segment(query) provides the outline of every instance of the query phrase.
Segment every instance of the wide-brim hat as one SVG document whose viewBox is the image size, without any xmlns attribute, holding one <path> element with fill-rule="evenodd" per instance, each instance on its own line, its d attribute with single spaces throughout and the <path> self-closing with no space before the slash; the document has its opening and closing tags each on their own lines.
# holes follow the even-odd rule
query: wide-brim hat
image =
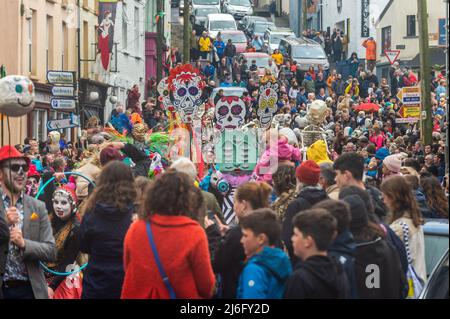
<svg viewBox="0 0 450 319">
<path fill-rule="evenodd" d="M 30 159 L 23 154 L 19 152 L 16 148 L 10 145 L 7 145 L 0 148 L 0 164 L 9 159 L 16 159 L 23 158 L 27 163 L 27 165 L 30 165 Z"/>
</svg>

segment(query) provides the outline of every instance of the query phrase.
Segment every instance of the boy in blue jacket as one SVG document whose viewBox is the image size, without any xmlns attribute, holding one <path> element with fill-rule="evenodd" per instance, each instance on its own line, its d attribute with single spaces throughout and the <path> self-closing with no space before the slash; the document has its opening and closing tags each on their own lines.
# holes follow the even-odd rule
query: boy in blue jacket
<svg viewBox="0 0 450 319">
<path fill-rule="evenodd" d="M 275 213 L 269 209 L 258 209 L 239 220 L 243 235 L 241 240 L 247 259 L 246 265 L 241 274 L 238 285 L 237 294 L 237 299 L 281 299 L 285 287 L 285 283 L 292 271 L 291 264 L 287 255 L 281 249 L 273 247 L 280 241 L 281 231 L 281 226 Z"/>
</svg>

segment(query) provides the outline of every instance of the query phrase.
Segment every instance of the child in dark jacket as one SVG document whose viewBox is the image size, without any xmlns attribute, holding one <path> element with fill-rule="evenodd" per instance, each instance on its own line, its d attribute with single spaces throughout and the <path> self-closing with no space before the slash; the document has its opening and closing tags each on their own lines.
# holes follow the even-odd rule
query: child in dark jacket
<svg viewBox="0 0 450 319">
<path fill-rule="evenodd" d="M 294 228 L 294 233 L 292 240 L 294 250 L 294 254 L 302 259 L 302 261 L 297 269 L 287 281 L 284 296 L 285 299 L 337 299 L 348 298 L 350 295 L 350 291 L 347 277 L 341 265 L 333 258 L 329 256 L 327 252 L 336 235 L 337 223 L 336 219 L 326 210 L 317 208 L 304 211 L 296 215 L 293 220 Z"/>
<path fill-rule="evenodd" d="M 247 258 L 247 262 L 239 279 L 237 294 L 237 299 L 281 299 L 284 289 L 286 281 L 292 271 L 291 265 L 288 256 L 280 249 L 275 247 L 276 243 L 280 241 L 281 226 L 275 213 L 269 209 L 259 209 L 243 217 L 240 221 L 243 236 L 241 240 Z"/>
</svg>

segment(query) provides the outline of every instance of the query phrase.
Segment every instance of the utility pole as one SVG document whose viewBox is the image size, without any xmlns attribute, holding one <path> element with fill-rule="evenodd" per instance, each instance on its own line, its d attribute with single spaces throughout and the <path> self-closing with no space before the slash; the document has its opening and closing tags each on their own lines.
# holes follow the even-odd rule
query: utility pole
<svg viewBox="0 0 450 319">
<path fill-rule="evenodd" d="M 157 83 L 161 82 L 162 77 L 163 67 L 163 47 L 164 43 L 163 39 L 164 35 L 164 17 L 160 16 L 157 23 L 157 77 Z M 164 10 L 164 0 L 157 0 L 157 14 L 158 14 Z"/>
<path fill-rule="evenodd" d="M 191 35 L 190 28 L 190 7 L 189 5 L 190 1 L 186 0 L 184 1 L 183 30 L 183 63 L 186 63 L 185 64 L 190 62 L 190 39 Z"/>
<path fill-rule="evenodd" d="M 421 84 L 421 90 L 422 96 L 420 130 L 421 128 L 421 140 L 426 145 L 432 143 L 432 134 L 433 124 L 431 104 L 431 78 L 430 74 L 431 70 L 429 64 L 429 56 L 428 19 L 427 0 L 417 0 L 418 12 L 419 41 L 420 51 L 420 62 Z"/>
<path fill-rule="evenodd" d="M 307 30 L 307 6 L 308 0 L 302 0 L 302 33 Z M 300 34 L 299 36 L 301 36 Z"/>
</svg>

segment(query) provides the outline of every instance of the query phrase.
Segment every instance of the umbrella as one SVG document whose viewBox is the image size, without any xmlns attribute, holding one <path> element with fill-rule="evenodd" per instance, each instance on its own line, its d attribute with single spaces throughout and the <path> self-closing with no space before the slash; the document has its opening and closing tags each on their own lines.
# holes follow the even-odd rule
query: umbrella
<svg viewBox="0 0 450 319">
<path fill-rule="evenodd" d="M 364 103 L 355 107 L 355 111 L 376 112 L 378 112 L 380 108 L 380 106 L 376 104 L 372 103 Z"/>
</svg>

